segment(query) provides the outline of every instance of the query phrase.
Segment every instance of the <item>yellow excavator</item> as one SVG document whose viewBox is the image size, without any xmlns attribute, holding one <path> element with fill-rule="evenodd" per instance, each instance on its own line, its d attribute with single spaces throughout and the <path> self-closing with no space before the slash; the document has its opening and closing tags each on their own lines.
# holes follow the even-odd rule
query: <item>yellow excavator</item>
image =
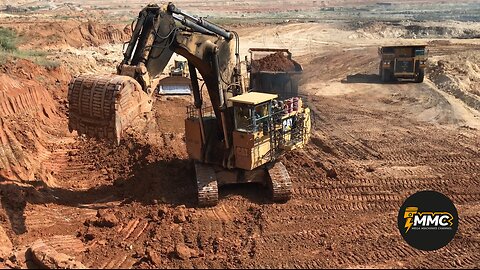
<svg viewBox="0 0 480 270">
<path fill-rule="evenodd" d="M 194 102 L 187 110 L 185 121 L 185 135 L 188 155 L 194 162 L 199 206 L 212 206 L 218 204 L 218 186 L 230 184 L 257 182 L 268 186 L 272 201 L 285 202 L 291 197 L 292 182 L 286 168 L 278 159 L 284 152 L 302 147 L 309 141 L 311 126 L 310 111 L 297 96 L 286 100 L 278 100 L 277 94 L 247 91 L 242 74 L 239 50 L 239 38 L 236 32 L 229 31 L 204 19 L 192 16 L 180 10 L 172 2 L 162 6 L 150 4 L 140 12 L 132 32 L 132 36 L 124 52 L 124 60 L 117 66 L 117 75 L 82 75 L 70 81 L 68 94 L 69 110 L 69 129 L 90 137 L 107 138 L 120 143 L 123 132 L 135 118 L 151 110 L 155 90 L 159 83 L 159 75 L 167 65 L 174 52 L 186 58 L 188 62 Z M 201 74 L 210 100 L 207 106 L 199 84 L 197 71 Z"/>
</svg>

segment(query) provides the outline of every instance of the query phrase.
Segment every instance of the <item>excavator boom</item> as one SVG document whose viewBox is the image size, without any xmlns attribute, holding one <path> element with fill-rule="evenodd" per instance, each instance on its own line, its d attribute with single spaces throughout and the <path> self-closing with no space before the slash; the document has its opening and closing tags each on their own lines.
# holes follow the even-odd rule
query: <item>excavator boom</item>
<svg viewBox="0 0 480 270">
<path fill-rule="evenodd" d="M 123 132 L 133 120 L 142 114 L 151 110 L 153 101 L 153 94 L 158 86 L 161 78 L 158 77 L 167 65 L 174 51 L 188 60 L 188 65 L 199 71 L 206 84 L 212 105 L 219 122 L 219 128 L 227 137 L 224 119 L 221 114 L 226 110 L 226 101 L 228 95 L 239 94 L 240 82 L 235 65 L 240 65 L 234 60 L 233 42 L 229 42 L 235 35 L 203 19 L 198 19 L 179 10 L 172 3 L 161 7 L 154 4 L 149 5 L 140 12 L 132 31 L 132 36 L 124 52 L 124 60 L 118 65 L 116 75 L 98 76 L 89 75 L 76 77 L 70 82 L 68 95 L 69 109 L 69 129 L 91 137 L 111 139 L 119 143 Z M 192 81 L 196 107 L 202 107 L 200 88 L 193 86 L 198 85 L 196 77 Z M 232 85 L 232 77 L 239 82 Z M 182 26 L 178 27 L 174 20 L 179 22 Z"/>
</svg>

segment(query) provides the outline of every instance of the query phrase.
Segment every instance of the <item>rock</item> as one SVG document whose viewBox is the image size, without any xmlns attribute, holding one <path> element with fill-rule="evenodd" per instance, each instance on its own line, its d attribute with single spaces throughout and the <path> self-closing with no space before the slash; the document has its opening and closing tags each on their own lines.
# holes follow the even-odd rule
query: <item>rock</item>
<svg viewBox="0 0 480 270">
<path fill-rule="evenodd" d="M 10 260 L 8 260 L 8 259 L 4 262 L 6 266 L 12 269 L 19 269 L 19 266 L 14 263 Z"/>
<path fill-rule="evenodd" d="M 160 267 L 162 265 L 162 261 L 160 255 L 154 250 L 150 248 L 151 249 L 148 249 L 146 253 L 147 257 L 155 266 Z"/>
<path fill-rule="evenodd" d="M 326 163 L 322 163 L 323 167 L 323 168 L 326 172 L 327 177 L 336 179 L 337 177 L 337 173 L 333 165 L 329 163 L 325 162 Z"/>
<path fill-rule="evenodd" d="M 187 221 L 186 217 L 184 213 L 179 213 L 175 215 L 174 218 L 174 222 L 177 223 L 183 223 Z"/>
<path fill-rule="evenodd" d="M 335 178 L 336 180 L 337 176 L 337 173 L 335 169 L 335 168 L 332 167 L 326 170 L 327 174 L 327 177 L 331 178 Z"/>
<path fill-rule="evenodd" d="M 62 253 L 57 252 L 56 250 L 51 247 L 46 245 L 41 239 L 35 241 L 29 249 L 32 255 L 34 260 L 40 267 L 50 269 L 88 269 L 82 263 L 75 260 L 74 258 Z"/>
<path fill-rule="evenodd" d="M 101 214 L 100 216 L 94 223 L 95 226 L 100 227 L 107 227 L 111 228 L 119 224 L 119 221 L 117 217 L 112 213 Z"/>
<path fill-rule="evenodd" d="M 0 226 L 0 258 L 1 260 L 5 260 L 9 258 L 12 252 L 13 248 L 13 246 L 9 238 L 4 230 L 2 226 Z"/>
<path fill-rule="evenodd" d="M 201 257 L 200 251 L 199 253 L 198 251 L 194 249 L 190 249 L 191 252 L 190 257 L 191 258 L 196 258 Z"/>
<path fill-rule="evenodd" d="M 315 164 L 316 166 L 321 168 L 325 170 L 327 177 L 332 178 L 337 178 L 337 173 L 334 167 L 331 163 L 327 161 L 323 162 L 319 161 L 316 161 Z"/>
<path fill-rule="evenodd" d="M 94 224 L 95 223 L 97 219 L 95 218 L 89 218 L 85 220 L 83 224 L 86 226 L 90 226 Z"/>
<path fill-rule="evenodd" d="M 187 221 L 186 210 L 184 206 L 181 206 L 177 208 L 175 213 L 174 216 L 174 222 L 178 224 L 179 223 L 183 223 Z"/>
<path fill-rule="evenodd" d="M 313 186 L 313 188 L 318 189 L 322 189 L 322 185 L 318 183 L 314 183 Z"/>
<path fill-rule="evenodd" d="M 175 245 L 175 253 L 177 256 L 179 258 L 183 260 L 187 260 L 191 258 L 193 253 L 193 255 L 197 254 L 196 251 L 186 246 L 186 245 L 182 243 Z"/>
<path fill-rule="evenodd" d="M 168 208 L 164 206 L 165 207 L 161 207 L 158 211 L 158 215 L 160 218 L 164 218 L 168 213 Z"/>
</svg>

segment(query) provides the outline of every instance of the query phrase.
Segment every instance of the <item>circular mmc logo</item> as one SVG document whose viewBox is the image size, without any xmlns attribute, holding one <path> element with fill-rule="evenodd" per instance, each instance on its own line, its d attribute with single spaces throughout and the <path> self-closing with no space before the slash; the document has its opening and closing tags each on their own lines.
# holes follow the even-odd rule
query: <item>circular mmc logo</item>
<svg viewBox="0 0 480 270">
<path fill-rule="evenodd" d="M 454 205 L 450 199 L 441 193 L 433 191 L 421 191 L 410 196 L 403 204 L 400 209 L 398 216 L 398 227 L 403 238 L 409 245 L 415 248 L 426 251 L 431 251 L 439 249 L 447 245 L 453 239 L 458 227 L 458 214 Z"/>
</svg>

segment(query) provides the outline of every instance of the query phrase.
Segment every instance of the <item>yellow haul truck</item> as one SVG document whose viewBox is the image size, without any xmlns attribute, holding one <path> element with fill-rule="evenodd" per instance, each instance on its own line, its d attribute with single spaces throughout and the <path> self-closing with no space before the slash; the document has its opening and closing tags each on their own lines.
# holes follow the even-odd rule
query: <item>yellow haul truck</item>
<svg viewBox="0 0 480 270">
<path fill-rule="evenodd" d="M 382 82 L 391 82 L 400 80 L 412 80 L 417 83 L 423 82 L 424 78 L 424 70 L 428 56 L 428 50 L 426 49 L 426 45 L 405 45 L 403 46 L 383 46 L 378 49 L 378 53 L 380 57 L 379 74 L 381 78 Z"/>
</svg>

